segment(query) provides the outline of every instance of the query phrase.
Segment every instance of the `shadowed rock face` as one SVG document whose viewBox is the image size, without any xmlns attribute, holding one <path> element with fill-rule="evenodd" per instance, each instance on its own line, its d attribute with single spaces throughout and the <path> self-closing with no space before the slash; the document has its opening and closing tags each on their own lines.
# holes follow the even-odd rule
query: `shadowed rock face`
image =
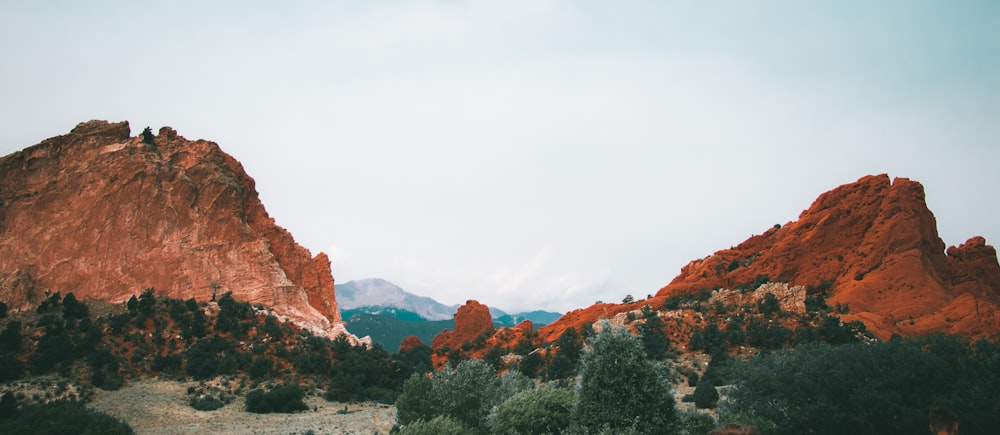
<svg viewBox="0 0 1000 435">
<path fill-rule="evenodd" d="M 555 340 L 567 327 L 575 327 L 647 304 L 658 306 L 671 295 L 698 291 L 702 289 L 731 288 L 753 281 L 760 275 L 767 275 L 771 280 L 815 288 L 827 281 L 830 285 L 828 302 L 848 304 L 851 312 L 842 319 L 862 321 L 883 340 L 894 334 L 909 336 L 941 332 L 983 336 L 1000 331 L 1000 270 L 995 249 L 981 237 L 974 237 L 962 245 L 947 249 L 938 235 L 934 216 L 926 206 L 923 187 L 916 181 L 879 175 L 866 177 L 824 193 L 797 220 L 750 238 L 734 248 L 722 250 L 684 266 L 679 274 L 651 300 L 629 305 L 603 304 L 571 312 L 556 322 L 540 329 L 540 336 L 547 341 Z"/>
<path fill-rule="evenodd" d="M 314 257 L 269 216 L 257 196 L 254 182 L 238 162 L 209 140 L 188 141 L 166 126 L 148 144 L 140 137 L 131 137 L 128 122 L 91 121 L 80 124 L 68 134 L 52 138 L 0 159 L 0 299 L 15 309 L 26 309 L 38 303 L 48 291 L 114 302 L 124 301 L 146 288 L 154 288 L 158 295 L 206 301 L 229 290 L 236 299 L 263 305 L 302 326 L 327 336 L 345 332 L 337 307 L 329 259 L 322 253 Z"/>
</svg>

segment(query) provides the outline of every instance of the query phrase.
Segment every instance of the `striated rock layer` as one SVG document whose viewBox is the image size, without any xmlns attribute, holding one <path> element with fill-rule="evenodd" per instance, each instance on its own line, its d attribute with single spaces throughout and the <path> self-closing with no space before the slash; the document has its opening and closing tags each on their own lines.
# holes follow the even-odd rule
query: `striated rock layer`
<svg viewBox="0 0 1000 435">
<path fill-rule="evenodd" d="M 268 215 L 257 195 L 254 180 L 246 174 L 240 163 L 207 140 L 188 141 L 166 126 L 148 144 L 140 137 L 131 137 L 128 122 L 91 121 L 80 124 L 68 134 L 52 138 L 0 159 L 0 299 L 15 309 L 26 309 L 38 303 L 47 291 L 74 294 L 78 297 L 121 302 L 149 287 L 170 298 L 208 300 L 230 290 L 235 298 L 271 308 L 275 313 L 317 333 L 334 336 L 345 332 L 337 307 L 329 260 L 323 252 L 314 257 Z"/>
<path fill-rule="evenodd" d="M 707 289 L 732 288 L 754 281 L 765 274 L 770 280 L 808 287 L 812 293 L 826 292 L 830 304 L 846 304 L 851 312 L 842 316 L 845 321 L 861 320 L 882 339 L 895 334 L 906 336 L 931 334 L 935 332 L 958 333 L 974 337 L 988 336 L 1000 332 L 1000 269 L 995 250 L 981 237 L 973 237 L 960 246 L 946 249 L 938 235 L 935 218 L 925 203 L 924 190 L 920 183 L 903 178 L 892 180 L 885 174 L 866 177 L 824 193 L 793 222 L 771 228 L 731 249 L 721 250 L 708 257 L 691 262 L 652 299 L 628 305 L 602 304 L 568 313 L 558 321 L 539 330 L 540 336 L 547 341 L 555 340 L 567 327 L 576 327 L 648 304 L 658 307 L 668 296 Z"/>
</svg>

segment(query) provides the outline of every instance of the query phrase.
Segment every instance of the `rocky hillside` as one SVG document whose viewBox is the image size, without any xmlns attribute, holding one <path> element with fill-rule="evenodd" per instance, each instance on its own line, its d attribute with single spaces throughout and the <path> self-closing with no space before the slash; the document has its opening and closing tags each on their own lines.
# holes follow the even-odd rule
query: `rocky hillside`
<svg viewBox="0 0 1000 435">
<path fill-rule="evenodd" d="M 646 304 L 659 306 L 671 296 L 695 293 L 704 289 L 734 288 L 772 281 L 807 287 L 809 294 L 823 294 L 829 303 L 849 307 L 841 317 L 846 321 L 861 320 L 878 338 L 887 339 L 892 335 L 915 336 L 939 332 L 964 334 L 973 337 L 985 336 L 1000 332 L 1000 270 L 995 249 L 978 236 L 959 246 L 946 249 L 937 232 L 936 221 L 926 204 L 922 184 L 903 178 L 890 179 L 887 175 L 865 177 L 822 194 L 795 222 L 774 226 L 734 247 L 691 262 L 652 299 L 625 305 L 601 304 L 568 313 L 558 321 L 539 330 L 540 336 L 547 341 L 555 340 L 569 327 L 579 328 L 600 319 L 635 310 Z"/>
<path fill-rule="evenodd" d="M 210 300 L 229 291 L 235 299 L 269 307 L 280 316 L 322 335 L 334 336 L 345 332 L 339 315 L 329 260 L 324 253 L 314 256 L 273 221 L 258 198 L 253 180 L 236 160 L 210 141 L 186 139 L 169 127 L 132 137 L 128 123 L 82 122 L 68 134 L 44 140 L 39 144 L 0 158 L 0 299 L 16 311 L 39 305 L 47 291 L 74 294 L 83 299 L 122 302 L 146 288 L 156 288 L 158 293 L 176 299 Z"/>
</svg>

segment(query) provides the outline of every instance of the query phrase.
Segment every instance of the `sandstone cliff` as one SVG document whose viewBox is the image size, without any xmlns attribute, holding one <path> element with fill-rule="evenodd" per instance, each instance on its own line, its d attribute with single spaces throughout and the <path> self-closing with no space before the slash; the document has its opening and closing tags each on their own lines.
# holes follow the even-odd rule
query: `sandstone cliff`
<svg viewBox="0 0 1000 435">
<path fill-rule="evenodd" d="M 558 321 L 539 330 L 541 337 L 547 341 L 555 340 L 567 327 L 577 327 L 649 304 L 657 308 L 669 296 L 703 289 L 732 288 L 752 282 L 765 275 L 772 281 L 807 287 L 813 292 L 826 291 L 830 303 L 846 304 L 851 312 L 842 316 L 844 320 L 861 320 L 882 339 L 895 334 L 910 336 L 936 332 L 959 333 L 977 337 L 1000 332 L 1000 270 L 995 249 L 979 236 L 947 250 L 938 235 L 934 216 L 926 206 L 923 187 L 917 182 L 902 178 L 891 181 L 886 175 L 864 177 L 823 194 L 793 222 L 771 228 L 731 249 L 720 250 L 705 258 L 692 261 L 651 300 L 628 305 L 602 304 L 568 313 Z"/>
<path fill-rule="evenodd" d="M 91 121 L 80 124 L 68 134 L 52 138 L 0 159 L 0 299 L 16 310 L 36 305 L 47 292 L 74 293 L 77 297 L 121 302 L 149 287 L 166 296 L 183 299 L 192 297 L 205 302 L 230 290 L 236 299 L 270 307 L 275 313 L 317 333 L 333 336 L 345 332 L 337 307 L 329 260 L 324 253 L 314 257 L 270 217 L 257 197 L 254 180 L 245 173 L 240 163 L 207 140 L 188 141 L 166 126 L 153 138 L 131 137 L 128 122 Z"/>
<path fill-rule="evenodd" d="M 459 349 L 463 344 L 471 342 L 485 334 L 493 334 L 494 328 L 488 307 L 474 300 L 468 300 L 465 305 L 460 306 L 454 316 L 455 320 L 454 331 L 446 330 L 435 336 L 432 342 L 432 349 L 437 350 L 446 347 L 452 349 Z"/>
</svg>

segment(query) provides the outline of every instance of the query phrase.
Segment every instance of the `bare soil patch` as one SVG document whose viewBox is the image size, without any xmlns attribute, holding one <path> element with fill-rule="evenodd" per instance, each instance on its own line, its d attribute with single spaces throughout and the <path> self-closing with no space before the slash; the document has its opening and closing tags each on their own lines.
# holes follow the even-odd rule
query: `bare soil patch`
<svg viewBox="0 0 1000 435">
<path fill-rule="evenodd" d="M 190 398 L 186 393 L 188 386 L 197 386 L 196 382 L 181 382 L 165 380 L 138 380 L 129 382 L 119 391 L 95 391 L 92 400 L 87 406 L 125 421 L 139 434 L 177 434 L 200 433 L 237 434 L 304 434 L 311 431 L 317 434 L 388 434 L 395 422 L 396 412 L 394 407 L 375 403 L 349 404 L 326 401 L 320 397 L 309 396 L 304 399 L 311 410 L 293 414 L 259 414 L 249 413 L 244 410 L 244 397 L 240 396 L 224 407 L 214 411 L 198 411 L 187 405 Z"/>
</svg>

